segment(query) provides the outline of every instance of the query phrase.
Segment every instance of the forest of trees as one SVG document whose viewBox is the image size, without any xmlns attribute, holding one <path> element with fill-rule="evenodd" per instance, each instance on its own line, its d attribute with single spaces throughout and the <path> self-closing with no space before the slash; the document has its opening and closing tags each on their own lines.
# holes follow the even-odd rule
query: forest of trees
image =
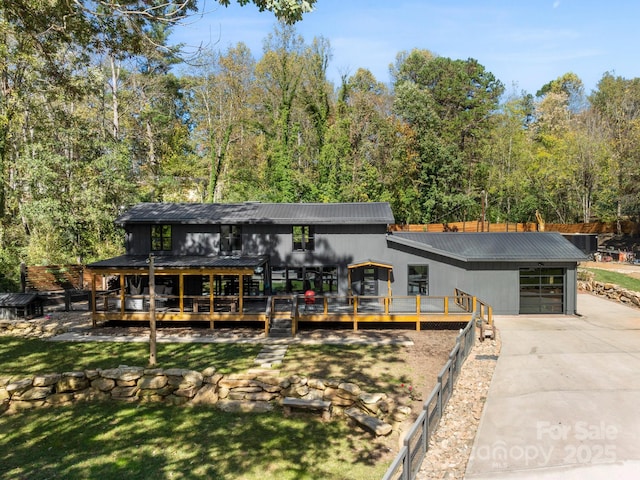
<svg viewBox="0 0 640 480">
<path fill-rule="evenodd" d="M 179 46 L 171 46 L 170 34 L 197 7 L 196 0 L 162 2 L 155 0 L 49 1 L 14 0 L 0 4 L 0 291 L 14 287 L 21 261 L 31 265 L 86 262 L 123 253 L 123 235 L 112 222 L 125 208 L 140 201 L 169 202 L 348 202 L 389 201 L 398 223 L 439 223 L 478 219 L 483 212 L 490 222 L 528 222 L 538 210 L 547 222 L 559 223 L 629 218 L 637 221 L 640 210 L 640 78 L 626 79 L 605 71 L 595 90 L 587 94 L 579 77 L 570 72 L 541 86 L 537 93 L 509 90 L 477 60 L 443 58 L 425 49 L 400 52 L 390 60 L 391 84 L 381 82 L 364 68 L 343 77 L 337 86 L 326 78 L 332 49 L 326 38 L 302 39 L 294 24 L 315 1 L 252 1 L 260 8 L 272 9 L 280 18 L 258 54 L 241 43 L 222 51 L 211 47 L 185 58 Z"/>
</svg>

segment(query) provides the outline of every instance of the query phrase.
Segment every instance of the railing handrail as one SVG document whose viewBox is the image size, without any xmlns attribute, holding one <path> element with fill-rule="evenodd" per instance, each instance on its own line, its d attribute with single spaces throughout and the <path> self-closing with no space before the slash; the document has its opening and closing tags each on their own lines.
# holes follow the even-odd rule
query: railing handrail
<svg viewBox="0 0 640 480">
<path fill-rule="evenodd" d="M 475 340 L 475 325 L 476 321 L 474 317 L 457 336 L 455 345 L 450 352 L 448 359 L 438 375 L 438 382 L 423 405 L 422 411 L 418 418 L 410 428 L 405 437 L 400 451 L 384 475 L 383 480 L 390 480 L 396 478 L 404 480 L 414 480 L 418 472 L 412 470 L 412 460 L 420 456 L 415 464 L 421 464 L 428 449 L 428 442 L 439 422 L 447 403 L 451 396 L 454 384 L 462 365 L 468 356 Z M 437 399 L 436 408 L 433 412 L 435 416 L 435 424 L 432 430 L 429 425 L 432 419 L 428 409 L 434 400 Z M 424 441 L 419 443 L 419 449 L 412 451 L 411 445 L 418 446 L 414 439 L 424 434 Z M 441 395 L 446 387 L 450 389 L 449 395 Z M 448 372 L 446 385 L 442 385 L 442 380 Z"/>
</svg>

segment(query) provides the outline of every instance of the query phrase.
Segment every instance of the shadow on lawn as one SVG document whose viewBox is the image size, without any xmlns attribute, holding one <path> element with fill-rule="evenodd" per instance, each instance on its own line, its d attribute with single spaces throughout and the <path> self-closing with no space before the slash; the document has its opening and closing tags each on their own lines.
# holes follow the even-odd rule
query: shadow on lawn
<svg viewBox="0 0 640 480">
<path fill-rule="evenodd" d="M 16 337 L 0 337 L 0 375 L 27 377 L 35 374 L 52 373 L 100 368 L 114 368 L 120 365 L 138 366 L 147 367 L 149 356 L 149 347 L 147 343 L 101 342 L 52 342 L 39 339 Z M 260 345 L 234 344 L 208 344 L 184 343 L 166 344 L 157 345 L 158 368 L 186 368 L 201 371 L 208 367 L 213 366 L 223 373 L 243 370 L 250 367 L 260 349 Z"/>
<path fill-rule="evenodd" d="M 0 418 L 0 478 L 60 478 L 143 479 L 150 478 L 256 479 L 347 478 L 378 478 L 384 471 L 384 463 L 380 466 L 380 460 L 387 451 L 377 447 L 369 435 L 353 433 L 344 421 L 321 422 L 308 417 L 283 418 L 278 411 L 270 414 L 231 414 L 208 408 L 188 408 L 146 404 L 98 403 L 82 403 L 74 406 L 30 411 Z"/>
</svg>

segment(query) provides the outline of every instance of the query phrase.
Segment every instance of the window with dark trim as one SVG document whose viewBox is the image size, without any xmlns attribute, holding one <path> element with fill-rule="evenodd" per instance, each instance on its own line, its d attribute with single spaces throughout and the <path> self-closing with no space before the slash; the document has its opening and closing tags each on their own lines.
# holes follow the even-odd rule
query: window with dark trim
<svg viewBox="0 0 640 480">
<path fill-rule="evenodd" d="M 314 251 L 314 234 L 313 227 L 309 226 L 293 226 L 293 251 Z"/>
<path fill-rule="evenodd" d="M 429 291 L 429 282 L 428 265 L 408 265 L 408 272 L 407 295 L 428 295 Z"/>
<path fill-rule="evenodd" d="M 172 230 L 171 225 L 151 225 L 151 251 L 172 251 Z"/>
<path fill-rule="evenodd" d="M 239 254 L 242 250 L 242 238 L 240 225 L 221 225 L 220 236 L 220 253 L 226 255 Z"/>
</svg>

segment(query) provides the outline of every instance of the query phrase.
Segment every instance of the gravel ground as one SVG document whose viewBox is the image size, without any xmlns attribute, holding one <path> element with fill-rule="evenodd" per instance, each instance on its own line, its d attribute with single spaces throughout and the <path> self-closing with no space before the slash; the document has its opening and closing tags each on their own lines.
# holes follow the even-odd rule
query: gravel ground
<svg viewBox="0 0 640 480">
<path fill-rule="evenodd" d="M 501 344 L 499 332 L 496 328 L 495 340 L 487 339 L 483 342 L 477 342 L 464 364 L 436 432 L 429 442 L 429 448 L 416 479 L 421 480 L 444 479 L 463 479 L 493 374 L 500 351 Z"/>
</svg>

